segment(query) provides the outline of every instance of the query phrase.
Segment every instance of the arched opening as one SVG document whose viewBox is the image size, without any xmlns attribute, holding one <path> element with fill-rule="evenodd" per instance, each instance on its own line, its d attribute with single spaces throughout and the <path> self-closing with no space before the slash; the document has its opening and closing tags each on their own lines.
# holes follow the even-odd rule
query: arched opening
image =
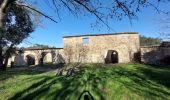
<svg viewBox="0 0 170 100">
<path fill-rule="evenodd" d="M 114 50 L 108 50 L 107 55 L 105 59 L 105 63 L 118 63 L 118 52 Z"/>
<path fill-rule="evenodd" d="M 35 56 L 30 54 L 26 56 L 27 61 L 27 65 L 35 65 Z"/>
<path fill-rule="evenodd" d="M 20 54 L 16 56 L 15 56 L 14 60 L 14 64 L 15 66 L 19 66 L 24 65 L 25 61 L 24 60 L 24 56 Z"/>
<path fill-rule="evenodd" d="M 50 53 L 46 53 L 43 58 L 44 65 L 45 64 L 53 63 L 52 62 L 52 54 Z"/>
</svg>

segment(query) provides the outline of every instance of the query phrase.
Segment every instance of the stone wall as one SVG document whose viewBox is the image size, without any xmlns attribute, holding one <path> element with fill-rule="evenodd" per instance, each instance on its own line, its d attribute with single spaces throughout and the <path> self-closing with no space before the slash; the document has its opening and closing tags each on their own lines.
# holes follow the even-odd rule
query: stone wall
<svg viewBox="0 0 170 100">
<path fill-rule="evenodd" d="M 64 42 L 64 47 L 65 57 L 67 54 L 66 50 L 67 51 L 71 51 L 72 53 L 71 57 L 70 62 L 77 62 L 81 61 L 81 62 L 100 63 L 104 63 L 109 50 L 113 50 L 117 52 L 118 54 L 118 63 L 127 63 L 133 60 L 134 56 L 139 50 L 139 34 L 137 33 L 118 33 L 116 34 L 109 34 L 95 35 L 91 35 L 73 36 L 67 36 L 63 38 Z M 89 38 L 88 43 L 83 43 L 83 38 Z M 83 55 L 84 52 L 86 54 L 85 57 L 81 58 L 78 56 Z M 69 46 L 72 49 L 68 50 Z M 69 58 L 68 56 L 67 58 Z"/>
<path fill-rule="evenodd" d="M 57 48 L 37 49 L 24 49 L 22 54 L 18 53 L 10 58 L 9 61 L 8 65 L 10 65 L 12 61 L 13 63 L 14 61 L 14 65 L 19 66 L 24 65 L 28 65 L 28 61 L 32 61 L 33 62 L 29 64 L 37 65 L 40 64 L 40 59 L 43 58 L 43 62 L 46 63 L 54 63 L 52 64 L 59 63 L 77 62 L 94 63 L 126 63 L 130 62 L 134 60 L 136 55 L 139 51 L 139 33 L 135 33 L 131 32 L 133 33 L 126 33 L 106 34 L 97 34 L 89 35 L 71 36 L 67 36 L 63 37 L 64 44 L 64 48 Z M 42 57 L 42 52 L 46 56 Z M 87 40 L 83 42 L 83 39 Z M 114 61 L 111 60 L 115 59 L 114 60 Z"/>
<path fill-rule="evenodd" d="M 141 47 L 141 61 L 148 64 L 161 64 L 162 63 L 161 60 L 168 56 L 170 56 L 170 46 L 145 46 Z"/>
<path fill-rule="evenodd" d="M 71 36 L 67 36 L 63 37 L 64 44 L 64 48 L 57 48 L 37 49 L 24 49 L 22 54 L 17 51 L 17 54 L 12 56 L 9 60 L 8 65 L 11 65 L 11 61 L 15 63 L 13 64 L 17 66 L 28 65 L 28 59 L 32 60 L 33 61 L 34 59 L 33 65 L 37 65 L 40 64 L 40 58 L 44 58 L 42 59 L 44 63 L 54 63 L 52 64 L 61 63 L 75 62 L 94 63 L 127 63 L 135 60 L 139 60 L 138 58 L 140 54 L 140 57 L 141 61 L 148 64 L 161 64 L 162 59 L 163 59 L 168 56 L 170 59 L 170 42 L 164 42 L 159 46 L 146 46 L 140 47 L 139 39 L 139 35 L 140 34 L 131 32 L 132 33 L 126 33 L 106 34 L 99 34 L 87 35 Z"/>
<path fill-rule="evenodd" d="M 12 63 L 13 61 L 15 66 L 19 66 L 28 65 L 28 56 L 35 60 L 34 64 L 32 65 L 38 65 L 40 62 L 41 57 L 42 59 L 42 53 L 44 54 L 43 61 L 45 63 L 54 63 L 52 64 L 64 62 L 63 53 L 63 49 L 61 48 L 55 48 L 53 49 L 49 48 L 47 49 L 25 49 L 24 48 L 23 53 L 19 53 L 17 50 L 17 53 L 10 58 L 8 62 L 9 67 L 11 65 L 11 61 Z"/>
</svg>

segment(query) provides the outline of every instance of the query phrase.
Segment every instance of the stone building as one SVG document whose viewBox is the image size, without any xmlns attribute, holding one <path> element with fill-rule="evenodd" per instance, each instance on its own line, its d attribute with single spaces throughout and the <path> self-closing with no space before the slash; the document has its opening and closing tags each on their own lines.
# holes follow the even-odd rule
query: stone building
<svg viewBox="0 0 170 100">
<path fill-rule="evenodd" d="M 123 33 L 101 34 L 82 35 L 72 36 L 67 36 L 63 37 L 64 44 L 64 48 L 60 48 L 34 49 L 28 49 L 18 50 L 16 55 L 13 55 L 9 60 L 9 66 L 13 61 L 14 63 L 13 64 L 17 66 L 26 65 L 36 65 L 41 64 L 41 62 L 45 63 L 46 64 L 50 63 L 54 64 L 59 63 L 80 62 L 85 63 L 126 63 L 131 62 L 137 60 L 149 64 L 160 64 L 163 62 L 170 64 L 170 42 L 163 42 L 161 45 L 157 46 L 140 46 L 139 39 L 139 34 L 135 32 L 125 32 L 127 33 Z"/>
<path fill-rule="evenodd" d="M 65 57 L 67 62 L 77 62 L 96 63 L 127 63 L 133 61 L 135 58 L 135 54 L 136 56 L 139 51 L 139 34 L 134 32 L 127 32 L 125 33 L 104 34 L 100 34 L 86 35 L 70 36 L 66 36 L 63 38 L 64 42 L 64 47 Z"/>
<path fill-rule="evenodd" d="M 23 49 L 23 53 L 18 53 L 9 59 L 9 66 L 11 62 L 14 62 L 14 65 L 20 66 L 21 65 L 35 65 L 40 64 L 41 60 L 45 63 L 65 63 L 72 62 L 93 63 L 127 63 L 133 61 L 135 58 L 140 49 L 139 44 L 139 34 L 134 32 L 128 32 L 124 33 L 120 33 L 104 34 L 82 35 L 72 36 L 67 36 L 63 37 L 64 44 L 64 48 L 58 48 L 38 49 Z"/>
</svg>

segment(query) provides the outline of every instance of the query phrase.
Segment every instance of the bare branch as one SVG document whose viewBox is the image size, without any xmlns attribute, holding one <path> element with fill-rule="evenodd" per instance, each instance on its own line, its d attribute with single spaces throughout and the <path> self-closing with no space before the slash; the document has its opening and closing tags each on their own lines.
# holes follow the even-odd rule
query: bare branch
<svg viewBox="0 0 170 100">
<path fill-rule="evenodd" d="M 52 18 L 38 10 L 27 5 L 23 4 L 15 3 L 15 5 L 21 6 L 27 8 L 28 8 L 38 13 L 46 18 L 51 20 L 52 21 L 56 23 L 59 23 Z"/>
<path fill-rule="evenodd" d="M 110 29 L 112 28 L 97 14 L 98 12 L 95 10 L 91 9 L 87 6 L 78 0 L 74 0 L 74 1 L 82 6 L 88 11 L 92 14 L 94 14 L 97 18 L 98 19 L 105 25 Z"/>
<path fill-rule="evenodd" d="M 67 3 L 62 0 L 60 0 L 64 5 L 70 12 L 74 12 L 68 5 Z"/>
</svg>

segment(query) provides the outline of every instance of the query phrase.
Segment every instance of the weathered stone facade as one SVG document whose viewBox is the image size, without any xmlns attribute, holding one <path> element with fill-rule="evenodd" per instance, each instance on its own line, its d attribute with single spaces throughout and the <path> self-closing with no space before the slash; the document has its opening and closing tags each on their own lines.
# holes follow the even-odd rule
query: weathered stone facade
<svg viewBox="0 0 170 100">
<path fill-rule="evenodd" d="M 22 65 L 27 65 L 25 64 L 31 65 L 35 65 L 40 64 L 41 59 L 45 63 L 62 63 L 67 62 L 65 63 L 72 62 L 95 63 L 127 63 L 132 61 L 135 60 L 135 55 L 140 51 L 139 40 L 139 34 L 134 32 L 125 32 L 127 33 L 123 33 L 103 34 L 83 35 L 77 36 L 67 36 L 63 37 L 64 44 L 64 48 L 58 48 L 38 49 L 26 49 L 22 50 L 24 51 L 23 53 L 19 53 L 11 58 L 10 57 L 9 65 L 12 60 L 15 63 L 13 64 L 19 66 Z"/>
<path fill-rule="evenodd" d="M 9 65 L 11 65 L 11 62 L 14 62 L 14 65 L 18 66 L 27 65 L 36 65 L 40 64 L 41 57 L 43 61 L 45 63 L 54 63 L 52 64 L 63 62 L 64 58 L 63 59 L 61 54 L 63 54 L 63 48 L 49 48 L 47 49 L 23 49 L 22 52 L 24 53 L 19 53 L 20 50 L 16 52 L 18 53 L 14 55 L 9 59 L 8 64 Z"/>
<path fill-rule="evenodd" d="M 141 61 L 148 64 L 162 64 L 164 63 L 163 60 L 167 60 L 170 58 L 164 58 L 166 57 L 170 57 L 170 45 L 165 45 L 165 42 L 164 42 L 159 46 L 145 46 L 141 47 L 141 51 L 140 49 L 141 53 Z"/>
<path fill-rule="evenodd" d="M 8 66 L 9 64 L 10 66 L 11 62 L 15 62 L 13 64 L 17 66 L 26 65 L 37 65 L 41 63 L 42 60 L 45 63 L 54 63 L 52 64 L 61 63 L 77 62 L 88 63 L 127 63 L 135 60 L 139 60 L 139 56 L 142 63 L 143 62 L 149 64 L 161 64 L 161 61 L 164 60 L 170 64 L 170 52 L 170 42 L 164 42 L 159 46 L 144 46 L 140 47 L 139 38 L 139 34 L 137 33 L 132 32 L 128 32 L 126 33 L 102 34 L 85 35 L 73 36 L 67 36 L 63 37 L 64 44 L 64 48 L 57 48 L 37 49 L 23 49 L 23 53 L 19 53 L 19 51 L 17 51 L 18 53 L 10 58 L 9 61 Z"/>
<path fill-rule="evenodd" d="M 64 39 L 64 52 L 68 51 L 67 50 L 72 52 L 72 54 L 70 58 L 70 62 L 81 62 L 100 63 L 104 63 L 108 61 L 108 63 L 111 62 L 111 54 L 115 52 L 115 53 L 117 56 L 117 62 L 120 63 L 126 63 L 131 62 L 134 58 L 135 54 L 138 53 L 139 49 L 139 34 L 137 33 L 116 33 L 114 34 L 105 34 L 89 35 L 71 36 L 65 36 Z M 83 39 L 87 39 L 89 40 L 85 43 L 83 43 Z M 113 59 L 114 61 L 114 57 L 112 57 Z M 82 56 L 80 55 L 84 55 Z M 80 56 L 82 57 L 78 57 Z M 68 56 L 67 58 L 69 58 Z"/>
</svg>

